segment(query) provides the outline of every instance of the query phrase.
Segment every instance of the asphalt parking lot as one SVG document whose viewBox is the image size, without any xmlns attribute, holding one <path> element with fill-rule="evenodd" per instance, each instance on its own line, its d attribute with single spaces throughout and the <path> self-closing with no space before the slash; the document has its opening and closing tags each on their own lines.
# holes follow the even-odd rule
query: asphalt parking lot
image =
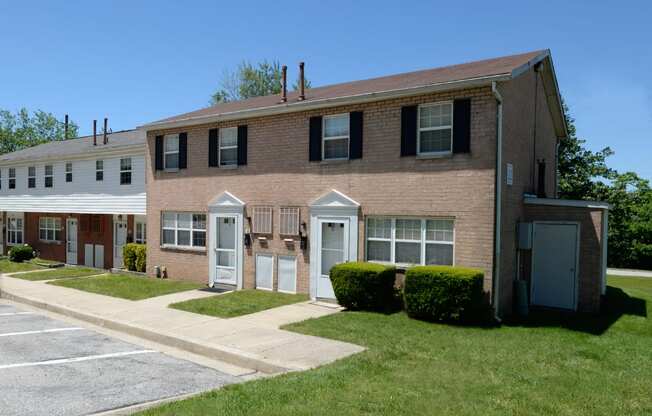
<svg viewBox="0 0 652 416">
<path fill-rule="evenodd" d="M 209 390 L 240 381 L 238 377 L 129 343 L 83 328 L 8 304 L 0 303 L 0 415 L 81 415 L 92 414 L 173 397 Z"/>
</svg>

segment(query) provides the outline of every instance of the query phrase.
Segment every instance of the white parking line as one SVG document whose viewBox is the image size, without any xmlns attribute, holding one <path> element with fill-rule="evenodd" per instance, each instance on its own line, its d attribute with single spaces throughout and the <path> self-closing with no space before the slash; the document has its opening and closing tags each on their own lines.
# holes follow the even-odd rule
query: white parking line
<svg viewBox="0 0 652 416">
<path fill-rule="evenodd" d="M 6 316 L 23 315 L 33 314 L 33 312 L 12 312 L 10 313 L 0 313 L 0 317 Z"/>
<path fill-rule="evenodd" d="M 37 362 L 15 363 L 17 364 L 0 365 L 0 370 L 14 368 L 23 367 L 40 366 L 61 364 L 101 359 L 143 354 L 152 353 L 157 352 L 153 350 L 135 350 L 137 351 L 132 351 L 88 356 L 62 359 L 50 360 Z"/>
<path fill-rule="evenodd" d="M 39 330 L 19 332 L 6 333 L 0 334 L 0 337 L 4 337 L 22 335 L 27 335 L 45 333 L 57 332 L 68 331 L 82 330 L 85 328 L 75 327 L 71 327 L 69 328 L 58 328 L 43 330 Z"/>
</svg>

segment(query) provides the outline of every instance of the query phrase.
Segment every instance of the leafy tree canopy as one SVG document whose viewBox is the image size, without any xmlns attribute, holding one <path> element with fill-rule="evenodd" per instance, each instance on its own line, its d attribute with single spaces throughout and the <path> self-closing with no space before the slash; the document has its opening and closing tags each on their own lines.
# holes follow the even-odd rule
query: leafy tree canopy
<svg viewBox="0 0 652 416">
<path fill-rule="evenodd" d="M 64 140 L 64 123 L 56 119 L 55 115 L 40 110 L 30 113 L 27 109 L 23 108 L 14 113 L 6 110 L 0 110 L 0 154 L 12 152 L 43 143 L 54 140 Z M 68 130 L 68 138 L 72 138 L 77 137 L 78 131 L 78 127 L 74 122 L 70 122 Z"/>
</svg>

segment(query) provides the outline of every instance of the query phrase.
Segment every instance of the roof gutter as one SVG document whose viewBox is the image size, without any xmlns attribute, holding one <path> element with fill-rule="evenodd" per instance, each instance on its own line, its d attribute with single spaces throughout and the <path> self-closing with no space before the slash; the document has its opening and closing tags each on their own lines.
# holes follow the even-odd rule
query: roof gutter
<svg viewBox="0 0 652 416">
<path fill-rule="evenodd" d="M 497 82 L 493 81 L 491 87 L 497 104 L 496 113 L 496 156 L 495 179 L 494 220 L 494 248 L 493 259 L 492 282 L 492 302 L 494 309 L 494 315 L 495 319 L 500 320 L 500 289 L 501 257 L 502 206 L 502 137 L 503 99 L 497 88 Z"/>
<path fill-rule="evenodd" d="M 416 87 L 383 91 L 340 97 L 314 100 L 298 101 L 253 109 L 230 112 L 213 115 L 205 115 L 185 118 L 180 120 L 156 122 L 137 127 L 145 131 L 159 130 L 240 119 L 275 115 L 279 114 L 302 111 L 346 105 L 357 104 L 387 99 L 397 98 L 463 88 L 489 86 L 494 82 L 508 80 L 512 77 L 510 73 L 501 74 L 455 81 L 446 82 Z"/>
</svg>

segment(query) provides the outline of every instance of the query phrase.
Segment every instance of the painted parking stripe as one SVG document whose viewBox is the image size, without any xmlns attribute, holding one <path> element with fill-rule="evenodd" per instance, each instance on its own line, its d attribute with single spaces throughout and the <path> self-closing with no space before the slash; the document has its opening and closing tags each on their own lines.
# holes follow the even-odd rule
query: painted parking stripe
<svg viewBox="0 0 652 416">
<path fill-rule="evenodd" d="M 0 370 L 7 369 L 24 367 L 41 366 L 61 364 L 79 362 L 102 359 L 144 354 L 157 352 L 153 350 L 137 350 L 133 351 L 87 356 L 62 359 L 49 360 L 37 362 L 15 363 L 17 364 L 0 365 Z"/>
<path fill-rule="evenodd" d="M 33 314 L 33 312 L 13 312 L 9 313 L 0 313 L 0 317 L 8 316 L 21 315 L 26 315 Z"/>
<path fill-rule="evenodd" d="M 4 333 L 0 334 L 0 337 L 16 336 L 23 335 L 28 335 L 46 333 L 58 332 L 69 331 L 83 330 L 85 328 L 75 327 L 70 327 L 68 328 L 58 328 L 42 330 L 27 331 L 21 332 Z"/>
</svg>

